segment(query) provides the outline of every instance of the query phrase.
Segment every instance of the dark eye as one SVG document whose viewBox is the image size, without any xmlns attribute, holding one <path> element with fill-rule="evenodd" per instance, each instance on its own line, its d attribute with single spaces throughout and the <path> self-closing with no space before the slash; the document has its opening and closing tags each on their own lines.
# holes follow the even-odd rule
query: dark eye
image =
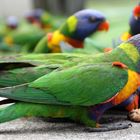
<svg viewBox="0 0 140 140">
<path fill-rule="evenodd" d="M 94 17 L 89 17 L 89 21 L 91 22 L 95 22 L 96 20 L 96 18 Z"/>
</svg>

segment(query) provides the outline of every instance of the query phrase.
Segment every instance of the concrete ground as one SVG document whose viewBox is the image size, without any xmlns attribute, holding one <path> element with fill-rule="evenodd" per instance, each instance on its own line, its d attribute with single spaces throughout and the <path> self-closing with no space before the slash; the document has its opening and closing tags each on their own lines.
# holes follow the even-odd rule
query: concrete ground
<svg viewBox="0 0 140 140">
<path fill-rule="evenodd" d="M 127 120 L 127 117 L 126 112 L 115 111 L 111 111 L 106 113 L 101 121 L 102 123 L 107 124 L 109 126 L 122 123 L 123 124 L 132 123 L 132 127 L 131 127 L 127 129 L 113 131 L 105 132 L 88 132 L 86 128 L 83 126 L 73 123 L 52 122 L 48 122 L 45 120 L 41 118 L 30 118 L 26 119 L 24 118 L 1 124 L 0 125 L 0 140 L 69 140 L 91 140 L 89 139 L 96 140 L 139 140 L 140 138 L 140 124 L 138 123 L 133 123 Z"/>
</svg>

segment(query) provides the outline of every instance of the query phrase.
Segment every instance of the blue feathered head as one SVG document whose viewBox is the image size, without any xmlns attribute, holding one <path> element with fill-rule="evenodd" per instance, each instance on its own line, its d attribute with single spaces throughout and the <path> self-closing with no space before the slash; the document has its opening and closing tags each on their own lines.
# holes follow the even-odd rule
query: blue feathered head
<svg viewBox="0 0 140 140">
<path fill-rule="evenodd" d="M 65 35 L 78 40 L 83 40 L 90 35 L 96 32 L 97 31 L 108 30 L 109 28 L 109 24 L 106 20 L 105 16 L 100 12 L 95 10 L 89 9 L 84 9 L 86 10 L 82 10 L 69 17 L 66 22 L 60 29 L 61 32 Z"/>
</svg>

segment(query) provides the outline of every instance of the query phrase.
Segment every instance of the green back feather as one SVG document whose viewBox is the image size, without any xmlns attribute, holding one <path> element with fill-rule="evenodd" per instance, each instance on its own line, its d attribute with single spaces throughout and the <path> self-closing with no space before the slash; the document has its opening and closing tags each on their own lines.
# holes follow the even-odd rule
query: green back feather
<svg viewBox="0 0 140 140">
<path fill-rule="evenodd" d="M 109 63 L 109 64 L 90 65 L 86 65 L 78 66 L 64 70 L 56 71 L 44 76 L 40 78 L 28 85 L 18 86 L 0 89 L 0 96 L 6 97 L 12 99 L 29 102 L 41 103 L 46 104 L 51 104 L 72 105 L 89 106 L 93 105 L 98 104 L 107 100 L 116 95 L 116 93 L 122 89 L 126 83 L 128 79 L 128 77 L 127 70 L 122 69 L 114 67 Z"/>
<path fill-rule="evenodd" d="M 0 72 L 0 87 L 3 87 L 14 86 L 22 84 L 31 82 L 44 75 L 48 73 L 49 73 L 55 69 L 56 68 L 54 68 L 47 66 L 41 66 L 37 67 L 33 67 L 19 68 L 18 68 L 10 70 L 7 70 Z"/>
</svg>

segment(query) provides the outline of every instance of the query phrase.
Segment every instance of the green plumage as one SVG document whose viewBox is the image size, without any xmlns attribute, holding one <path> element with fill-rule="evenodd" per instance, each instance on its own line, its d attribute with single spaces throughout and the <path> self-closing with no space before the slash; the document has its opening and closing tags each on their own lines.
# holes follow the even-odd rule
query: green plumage
<svg viewBox="0 0 140 140">
<path fill-rule="evenodd" d="M 0 83 L 3 81 L 4 85 L 1 84 L 1 86 L 0 93 L 0 97 L 5 97 L 19 101 L 20 102 L 13 105 L 0 112 L 0 119 L 3 115 L 8 116 L 10 111 L 19 108 L 12 119 L 12 115 L 5 120 L 2 119 L 1 122 L 7 121 L 18 118 L 24 116 L 37 116 L 39 111 L 39 116 L 50 117 L 54 118 L 57 117 L 63 118 L 67 117 L 71 119 L 76 121 L 78 116 L 79 121 L 89 126 L 95 126 L 95 120 L 89 116 L 89 107 L 99 104 L 108 100 L 113 97 L 126 85 L 128 78 L 128 74 L 127 69 L 122 69 L 111 65 L 113 61 L 119 61 L 127 65 L 129 69 L 137 71 L 137 67 L 139 60 L 139 55 L 136 60 L 132 58 L 133 55 L 129 54 L 129 50 L 126 51 L 127 47 L 123 48 L 125 44 L 129 48 L 133 47 L 130 50 L 131 54 L 133 50 L 137 54 L 137 50 L 133 49 L 135 47 L 129 43 L 126 43 L 110 52 L 111 53 L 100 54 L 95 56 L 80 54 L 62 54 L 44 55 L 46 54 L 20 56 L 16 57 L 12 56 L 8 58 L 1 57 L 0 62 L 1 70 L 5 75 L 0 75 L 2 77 Z M 6 80 L 2 80 L 7 76 L 6 75 L 13 78 L 14 87 L 7 87 L 8 83 L 8 77 Z M 27 72 L 30 68 L 32 75 L 28 76 Z M 78 115 L 77 111 L 81 110 L 82 116 Z M 18 73 L 21 74 L 17 79 L 14 77 L 18 76 Z M 25 111 L 22 112 L 23 105 Z M 25 82 L 23 78 L 27 78 Z M 71 113 L 67 112 L 70 111 Z"/>
<path fill-rule="evenodd" d="M 21 102 L 12 105 L 4 109 L 1 109 L 0 112 L 0 123 L 10 121 L 24 116 L 25 117 L 30 117 L 34 116 L 39 117 L 49 117 L 53 116 L 55 118 L 70 118 L 72 120 L 77 122 L 77 121 L 82 123 L 86 125 L 91 127 L 95 127 L 95 122 L 91 120 L 88 116 L 88 109 L 87 107 L 73 106 L 62 106 L 56 105 L 58 106 L 52 105 L 37 104 Z"/>
<path fill-rule="evenodd" d="M 51 72 L 54 69 L 50 67 L 51 68 L 44 66 L 38 66 L 40 67 L 35 67 L 19 68 L 15 69 L 7 70 L 0 72 L 0 87 L 14 86 L 17 85 L 26 83 L 31 82 L 37 79 L 37 78 L 42 76 L 46 74 Z"/>
<path fill-rule="evenodd" d="M 12 40 L 12 44 L 9 45 L 13 47 L 13 48 L 17 45 L 19 45 L 17 51 L 13 49 L 13 52 L 19 52 L 20 49 L 20 52 L 32 52 L 35 46 L 41 38 L 45 35 L 45 31 L 44 31 L 38 27 L 34 25 L 31 25 L 26 23 L 22 23 L 19 28 L 13 31 L 8 34 L 7 34 L 3 40 L 4 43 L 5 41 L 8 45 L 9 43 L 7 41 L 7 38 L 10 38 Z"/>
<path fill-rule="evenodd" d="M 67 104 L 70 105 L 91 106 L 105 101 L 111 98 L 112 97 L 125 86 L 125 85 L 127 81 L 128 74 L 127 76 L 127 71 L 114 67 L 113 68 L 111 64 L 103 64 L 99 65 L 84 65 L 70 68 L 65 70 L 55 71 L 40 78 L 33 82 L 32 82 L 28 85 L 19 86 L 11 88 L 4 88 L 0 90 L 0 96 L 2 96 L 13 99 L 18 100 L 16 99 L 23 101 L 39 103 L 52 104 L 59 104 L 63 105 Z M 103 84 L 102 88 L 99 86 Z M 115 74 L 118 77 L 114 77 Z M 50 102 L 53 101 L 53 103 Z"/>
<path fill-rule="evenodd" d="M 47 36 L 45 36 L 37 43 L 37 47 L 36 45 L 34 52 L 37 53 L 41 52 L 44 53 L 49 53 L 50 49 L 49 49 L 47 44 L 48 44 L 47 40 Z"/>
</svg>

